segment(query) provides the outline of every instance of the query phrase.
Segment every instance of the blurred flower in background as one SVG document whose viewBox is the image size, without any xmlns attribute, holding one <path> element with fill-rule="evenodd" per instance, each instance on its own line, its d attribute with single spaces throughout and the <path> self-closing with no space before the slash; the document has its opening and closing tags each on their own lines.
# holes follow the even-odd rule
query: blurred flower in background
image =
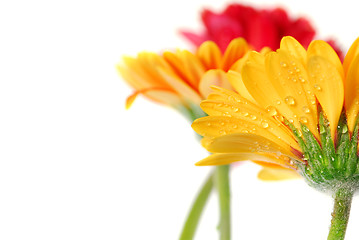
<svg viewBox="0 0 359 240">
<path fill-rule="evenodd" d="M 285 36 L 292 36 L 305 47 L 314 39 L 316 32 L 309 20 L 303 17 L 293 18 L 282 8 L 275 8 L 271 9 L 267 8 L 262 9 L 240 4 L 230 4 L 221 12 L 216 12 L 208 9 L 204 9 L 201 14 L 201 18 L 205 28 L 202 33 L 198 33 L 182 29 L 181 34 L 196 46 L 198 46 L 203 42 L 209 40 L 216 42 L 221 49 L 224 51 L 231 40 L 238 37 L 243 37 L 254 49 L 258 51 L 264 47 L 268 47 L 274 50 L 278 48 L 280 40 Z M 328 40 L 328 43 L 333 46 L 342 58 L 340 49 L 336 45 L 333 40 Z"/>
</svg>

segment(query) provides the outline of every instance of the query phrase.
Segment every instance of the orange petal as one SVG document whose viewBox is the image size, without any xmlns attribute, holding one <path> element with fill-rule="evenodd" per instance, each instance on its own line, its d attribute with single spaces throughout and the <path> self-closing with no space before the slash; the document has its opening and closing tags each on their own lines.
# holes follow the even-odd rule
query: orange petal
<svg viewBox="0 0 359 240">
<path fill-rule="evenodd" d="M 173 90 L 177 92 L 185 101 L 189 101 L 194 104 L 200 104 L 200 103 L 202 99 L 200 95 L 193 89 L 189 86 L 181 79 L 176 75 L 168 69 L 164 69 L 158 68 L 158 71 L 162 77 L 167 83 L 169 85 L 173 88 Z"/>
<path fill-rule="evenodd" d="M 201 94 L 203 98 L 207 98 L 208 95 L 214 91 L 209 87 L 213 85 L 228 89 L 232 89 L 232 87 L 227 78 L 226 74 L 223 70 L 215 69 L 217 70 L 213 69 L 206 72 L 201 79 L 200 83 L 199 84 L 199 91 Z"/>
<path fill-rule="evenodd" d="M 197 52 L 197 55 L 207 70 L 208 69 L 219 69 L 221 66 L 221 61 L 222 55 L 221 51 L 215 43 L 211 41 L 206 41 L 200 46 Z"/>
<path fill-rule="evenodd" d="M 243 57 L 245 53 L 249 50 L 249 47 L 246 41 L 242 38 L 235 38 L 237 39 L 232 40 L 228 46 L 224 54 L 224 56 L 222 62 L 222 68 L 224 71 L 228 71 L 235 62 L 239 59 Z"/>
</svg>

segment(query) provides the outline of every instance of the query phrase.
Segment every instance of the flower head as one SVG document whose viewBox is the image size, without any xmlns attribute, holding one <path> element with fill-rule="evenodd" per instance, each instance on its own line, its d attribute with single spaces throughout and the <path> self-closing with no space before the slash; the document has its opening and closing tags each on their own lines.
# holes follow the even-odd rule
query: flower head
<svg viewBox="0 0 359 240">
<path fill-rule="evenodd" d="M 215 92 L 209 95 L 207 100 L 201 102 L 201 107 L 209 116 L 196 120 L 192 125 L 195 131 L 204 136 L 203 145 L 211 152 L 216 153 L 197 163 L 197 165 L 215 165 L 228 164 L 236 161 L 251 160 L 267 162 L 295 170 L 305 177 L 314 186 L 321 189 L 333 190 L 339 185 L 347 184 L 359 188 L 359 174 L 357 148 L 358 142 L 358 135 L 357 118 L 359 110 L 359 39 L 355 41 L 346 56 L 343 65 L 334 50 L 328 43 L 318 40 L 312 42 L 307 50 L 292 37 L 284 37 L 281 42 L 280 47 L 277 51 L 264 54 L 251 52 L 242 67 L 241 74 L 229 72 L 228 77 L 243 83 L 242 95 L 222 88 L 214 87 Z"/>
<path fill-rule="evenodd" d="M 241 4 L 229 4 L 225 10 L 219 13 L 206 9 L 201 13 L 202 20 L 206 30 L 200 34 L 189 31 L 181 31 L 181 34 L 195 45 L 198 46 L 205 41 L 209 40 L 213 41 L 224 51 L 231 40 L 238 37 L 243 37 L 254 49 L 258 51 L 265 47 L 275 49 L 279 48 L 280 39 L 285 36 L 292 36 L 305 47 L 312 41 L 316 33 L 309 20 L 303 17 L 295 18 L 290 17 L 284 9 L 280 8 L 276 8 L 272 9 L 268 8 L 262 9 L 252 7 Z M 341 58 L 341 51 L 334 41 L 328 41 L 335 49 Z"/>
<path fill-rule="evenodd" d="M 127 100 L 127 107 L 129 107 L 138 94 L 142 94 L 151 99 L 164 104 L 179 108 L 188 107 L 192 105 L 199 105 L 200 101 L 206 97 L 211 90 L 209 86 L 216 85 L 231 89 L 231 85 L 226 78 L 225 72 L 231 69 L 235 69 L 238 65 L 239 60 L 247 53 L 249 49 L 248 45 L 244 39 L 240 38 L 231 41 L 223 55 L 216 44 L 210 41 L 203 43 L 195 53 L 186 50 L 166 51 L 162 54 L 143 52 L 136 57 L 124 57 L 123 62 L 117 66 L 120 73 L 125 81 L 133 87 L 135 91 Z"/>
<path fill-rule="evenodd" d="M 308 20 L 304 18 L 292 19 L 289 17 L 286 11 L 280 8 L 270 9 L 259 9 L 239 4 L 229 4 L 223 12 L 217 13 L 207 9 L 202 12 L 202 20 L 206 29 L 204 33 L 198 34 L 185 31 L 181 33 L 196 45 L 198 45 L 207 40 L 211 40 L 217 43 L 221 49 L 225 49 L 229 42 L 233 39 L 239 37 L 244 37 L 257 51 L 266 46 L 276 50 L 279 46 L 279 43 L 282 37 L 289 35 L 294 37 L 306 47 L 315 36 L 315 31 Z"/>
</svg>

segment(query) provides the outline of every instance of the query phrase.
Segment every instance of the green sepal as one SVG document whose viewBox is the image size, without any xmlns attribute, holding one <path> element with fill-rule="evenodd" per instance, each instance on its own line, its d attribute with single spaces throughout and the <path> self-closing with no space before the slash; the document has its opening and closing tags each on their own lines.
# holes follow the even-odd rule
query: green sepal
<svg viewBox="0 0 359 240">
<path fill-rule="evenodd" d="M 358 138 L 359 124 L 358 119 L 359 121 L 359 116 L 356 121 L 356 124 L 353 132 L 352 135 L 349 148 L 349 155 L 347 161 L 345 175 L 346 177 L 354 175 L 356 172 L 357 174 L 359 170 L 358 167 L 358 153 L 357 155 L 358 148 L 357 150 L 358 142 Z"/>
<path fill-rule="evenodd" d="M 309 150 L 309 157 L 308 162 L 311 167 L 312 165 L 313 172 L 314 174 L 323 179 L 323 181 L 334 178 L 330 172 L 329 173 L 328 166 L 329 164 L 324 155 L 322 149 L 314 135 L 312 134 L 307 126 L 303 124 L 301 124 L 302 131 L 307 147 Z"/>
<path fill-rule="evenodd" d="M 321 140 L 323 157 L 324 157 L 322 162 L 326 169 L 328 169 L 328 177 L 330 177 L 326 179 L 333 179 L 337 172 L 334 166 L 335 166 L 338 161 L 338 159 L 335 152 L 335 148 L 333 140 L 332 140 L 330 128 L 329 124 L 326 118 L 324 117 L 323 112 L 321 112 L 319 118 L 319 130 Z"/>
</svg>

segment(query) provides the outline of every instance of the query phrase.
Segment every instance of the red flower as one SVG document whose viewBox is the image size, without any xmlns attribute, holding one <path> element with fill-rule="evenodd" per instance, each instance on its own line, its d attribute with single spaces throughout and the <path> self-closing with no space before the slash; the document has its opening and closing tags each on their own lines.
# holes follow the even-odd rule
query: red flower
<svg viewBox="0 0 359 240">
<path fill-rule="evenodd" d="M 189 31 L 181 31 L 181 34 L 197 46 L 207 40 L 213 40 L 223 52 L 231 40 L 238 37 L 243 37 L 254 49 L 258 51 L 266 46 L 274 50 L 278 48 L 281 39 L 285 36 L 293 36 L 306 48 L 313 39 L 315 34 L 315 30 L 307 19 L 303 18 L 292 19 L 288 15 L 286 11 L 280 8 L 270 9 L 257 9 L 252 7 L 239 4 L 230 4 L 222 13 L 216 13 L 206 9 L 202 13 L 201 17 L 205 27 L 205 31 L 201 34 L 194 33 Z M 341 55 L 340 48 L 334 47 Z"/>
</svg>

